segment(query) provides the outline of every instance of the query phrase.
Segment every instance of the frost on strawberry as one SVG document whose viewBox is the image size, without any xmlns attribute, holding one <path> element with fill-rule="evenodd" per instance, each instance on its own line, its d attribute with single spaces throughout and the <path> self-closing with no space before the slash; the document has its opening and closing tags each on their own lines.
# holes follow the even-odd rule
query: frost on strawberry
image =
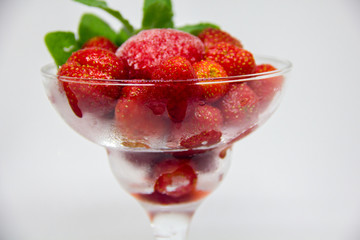
<svg viewBox="0 0 360 240">
<path fill-rule="evenodd" d="M 149 30 L 144 30 L 129 39 L 123 44 L 119 48 L 116 53 L 117 56 L 125 61 L 129 70 L 130 78 L 145 79 L 150 79 L 153 71 L 163 61 L 172 57 L 179 56 L 185 57 L 189 61 L 193 63 L 202 59 L 205 51 L 205 47 L 200 39 L 190 34 L 173 29 L 151 29 Z"/>
<path fill-rule="evenodd" d="M 272 77 L 266 78 L 259 80 L 253 81 L 249 81 L 249 85 L 259 98 L 259 101 L 262 109 L 265 109 L 271 102 L 274 97 L 279 91 L 282 87 L 283 81 L 284 80 L 282 76 L 278 76 L 276 77 Z M 260 64 L 260 65 L 255 66 L 254 73 L 265 73 L 277 70 L 275 67 L 269 64 Z"/>
<path fill-rule="evenodd" d="M 121 97 L 118 101 L 115 108 L 115 120 L 116 130 L 122 141 L 125 145 L 138 146 L 142 147 L 144 146 L 148 146 L 152 143 L 163 141 L 163 139 L 166 135 L 168 130 L 168 122 L 163 116 L 159 115 L 155 115 L 152 110 L 142 103 L 140 99 L 128 97 Z"/>
<path fill-rule="evenodd" d="M 189 149 L 195 148 L 203 146 L 210 146 L 219 142 L 220 142 L 222 134 L 221 129 L 223 122 L 223 118 L 221 112 L 218 108 L 208 105 L 198 105 L 196 106 L 192 106 L 193 110 L 188 110 L 186 117 L 183 122 L 174 125 L 172 133 L 171 140 L 182 147 Z"/>
<path fill-rule="evenodd" d="M 168 197 L 177 198 L 183 197 L 190 194 L 195 191 L 197 179 L 197 175 L 191 166 L 187 164 L 180 164 L 180 166 L 173 171 L 163 173 L 156 181 L 154 188 L 155 192 L 159 193 Z"/>
<path fill-rule="evenodd" d="M 221 101 L 220 106 L 225 122 L 232 125 L 241 127 L 251 125 L 256 123 L 258 115 L 258 107 L 259 101 L 257 96 L 253 90 L 245 83 L 233 83 L 230 89 Z"/>
</svg>

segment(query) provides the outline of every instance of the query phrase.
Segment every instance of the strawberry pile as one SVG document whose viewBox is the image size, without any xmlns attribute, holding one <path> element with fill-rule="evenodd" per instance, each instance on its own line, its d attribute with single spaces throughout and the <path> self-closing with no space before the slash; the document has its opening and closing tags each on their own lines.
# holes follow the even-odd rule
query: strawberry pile
<svg viewBox="0 0 360 240">
<path fill-rule="evenodd" d="M 239 41 L 221 29 L 206 28 L 197 36 L 176 29 L 156 29 L 144 30 L 131 37 L 114 51 L 114 43 L 103 37 L 95 37 L 88 40 L 80 50 L 75 51 L 59 69 L 58 74 L 70 105 L 76 116 L 82 117 L 84 113 L 90 113 L 98 116 L 113 115 L 118 132 L 126 142 L 138 142 L 147 145 L 146 139 L 154 141 L 166 141 L 172 146 L 191 149 L 203 146 L 211 146 L 221 141 L 222 129 L 226 126 L 250 126 L 256 124 L 257 117 L 263 106 L 269 104 L 282 82 L 279 78 L 245 82 L 228 82 L 226 76 L 239 76 L 276 70 L 273 66 L 267 64 L 257 65 L 251 52 L 243 48 Z M 122 84 L 113 84 L 115 80 L 132 80 Z M 76 81 L 66 81 L 64 77 L 73 77 Z"/>
<path fill-rule="evenodd" d="M 84 14 L 79 27 L 79 40 L 70 32 L 53 32 L 48 34 L 45 39 L 48 48 L 59 68 L 58 73 L 59 84 L 75 116 L 79 118 L 89 115 L 100 118 L 112 119 L 114 132 L 123 146 L 147 148 L 158 146 L 175 149 L 184 149 L 195 152 L 200 148 L 209 148 L 221 142 L 225 132 L 231 131 L 239 134 L 232 139 L 240 138 L 250 129 L 255 129 L 259 114 L 265 111 L 282 85 L 282 77 L 265 78 L 251 81 L 233 81 L 229 79 L 243 79 L 245 75 L 260 74 L 276 71 L 275 67 L 269 64 L 257 64 L 252 53 L 244 48 L 240 40 L 213 24 L 198 24 L 175 28 L 172 19 L 171 5 L 163 1 L 145 0 L 144 9 L 144 17 L 141 29 L 135 30 L 119 12 L 109 8 L 103 0 L 74 0 L 90 6 L 101 8 L 120 20 L 124 26 L 119 32 L 115 32 L 102 20 L 91 14 Z M 197 175 L 191 166 L 182 162 L 168 160 L 162 169 L 154 185 L 155 197 L 166 195 L 171 198 L 180 198 L 194 191 Z M 151 4 L 165 4 L 159 11 Z"/>
</svg>

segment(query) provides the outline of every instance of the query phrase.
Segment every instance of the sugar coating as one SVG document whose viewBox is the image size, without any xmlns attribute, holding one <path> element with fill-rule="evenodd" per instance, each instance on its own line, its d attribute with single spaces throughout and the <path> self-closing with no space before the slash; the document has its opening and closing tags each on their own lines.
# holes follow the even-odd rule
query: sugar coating
<svg viewBox="0 0 360 240">
<path fill-rule="evenodd" d="M 187 33 L 173 29 L 151 29 L 149 30 L 145 30 L 130 38 L 116 51 L 116 55 L 126 63 L 129 71 L 129 78 L 137 78 L 150 79 L 154 68 L 159 65 L 162 61 L 176 56 L 180 56 L 184 57 L 192 63 L 199 61 L 203 58 L 205 51 L 205 47 L 201 40 L 197 37 Z"/>
</svg>

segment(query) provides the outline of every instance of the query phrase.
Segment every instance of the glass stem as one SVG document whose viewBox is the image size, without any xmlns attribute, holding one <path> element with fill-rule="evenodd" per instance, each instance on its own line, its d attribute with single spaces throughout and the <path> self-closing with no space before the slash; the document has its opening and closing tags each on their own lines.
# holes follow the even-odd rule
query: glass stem
<svg viewBox="0 0 360 240">
<path fill-rule="evenodd" d="M 194 212 L 160 212 L 151 214 L 150 215 L 151 224 L 153 229 L 155 240 L 186 240 L 190 223 Z"/>
</svg>

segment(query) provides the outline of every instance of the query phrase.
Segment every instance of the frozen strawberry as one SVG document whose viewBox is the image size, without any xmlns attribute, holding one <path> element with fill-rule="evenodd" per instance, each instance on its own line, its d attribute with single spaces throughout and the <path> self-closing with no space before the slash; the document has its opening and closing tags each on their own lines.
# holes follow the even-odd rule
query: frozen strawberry
<svg viewBox="0 0 360 240">
<path fill-rule="evenodd" d="M 218 143 L 221 139 L 222 134 L 221 130 L 223 119 L 221 112 L 218 108 L 208 105 L 204 105 L 202 106 L 195 106 L 193 110 L 189 112 L 183 122 L 175 125 L 172 134 L 175 142 L 179 142 L 180 146 L 190 149 L 202 146 L 209 146 Z"/>
<path fill-rule="evenodd" d="M 249 74 L 253 73 L 255 65 L 255 60 L 253 56 L 250 52 L 246 50 L 225 42 L 221 42 L 209 48 L 206 53 L 205 58 L 207 60 L 212 60 L 220 64 L 225 70 L 229 76 L 233 76 Z"/>
<path fill-rule="evenodd" d="M 87 65 L 81 65 L 75 62 L 63 64 L 58 72 L 60 82 L 63 86 L 70 105 L 74 113 L 80 118 L 83 116 L 83 112 L 96 113 L 99 115 L 103 115 L 109 113 L 114 109 L 117 99 L 120 95 L 121 89 L 117 86 L 111 85 L 111 81 L 106 81 L 114 78 L 106 72 L 104 72 L 93 66 Z M 70 79 L 65 77 L 72 77 Z M 98 79 L 104 79 L 102 80 L 96 80 Z"/>
<path fill-rule="evenodd" d="M 225 82 L 223 84 L 218 82 L 222 80 L 217 80 L 216 83 L 211 84 L 211 81 L 215 80 L 201 80 L 201 81 L 196 90 L 198 91 L 194 94 L 199 96 L 201 100 L 208 102 L 215 102 L 225 94 L 229 88 L 229 84 Z M 228 77 L 226 72 L 221 65 L 213 61 L 209 60 L 203 60 L 198 62 L 193 65 L 197 78 L 202 79 Z"/>
<path fill-rule="evenodd" d="M 116 55 L 108 50 L 100 48 L 86 48 L 77 51 L 72 54 L 67 61 L 68 64 L 74 62 L 79 64 L 83 66 L 91 66 L 96 68 L 100 71 L 104 72 L 110 75 L 114 79 L 128 79 L 127 71 L 125 65 L 123 61 L 116 57 Z"/>
<path fill-rule="evenodd" d="M 150 79 L 153 71 L 163 61 L 172 57 L 179 56 L 184 57 L 192 63 L 193 63 L 202 59 L 204 55 L 205 48 L 201 40 L 194 35 L 173 29 L 151 29 L 149 30 L 144 30 L 132 37 L 122 44 L 116 52 L 116 55 L 121 59 L 125 61 L 128 68 L 130 78 L 135 79 Z"/>
<path fill-rule="evenodd" d="M 91 48 L 96 47 L 106 49 L 114 53 L 115 53 L 118 47 L 110 40 L 108 38 L 101 36 L 97 36 L 95 37 L 94 37 L 85 42 L 82 48 Z"/>
<path fill-rule="evenodd" d="M 257 95 L 259 97 L 260 105 L 261 103 L 261 108 L 266 108 L 271 102 L 271 101 L 278 91 L 282 89 L 283 79 L 282 75 L 277 77 L 273 77 L 267 78 L 261 80 L 249 81 L 248 84 Z M 254 73 L 263 73 L 277 70 L 275 67 L 269 64 L 263 64 L 256 66 L 254 70 Z"/>
<path fill-rule="evenodd" d="M 123 138 L 124 142 L 137 142 L 145 144 L 151 143 L 155 142 L 160 141 L 165 137 L 168 130 L 168 124 L 164 117 L 159 115 L 155 115 L 152 110 L 143 104 L 140 99 L 128 97 L 121 97 L 118 101 L 115 108 L 115 114 L 116 126 L 119 133 Z"/>
<path fill-rule="evenodd" d="M 228 33 L 222 30 L 218 29 L 210 28 L 205 28 L 198 36 L 203 42 L 206 48 L 209 48 L 221 42 L 225 42 L 241 48 L 243 47 L 240 41 L 232 36 Z"/>
<path fill-rule="evenodd" d="M 258 98 L 254 91 L 245 83 L 240 83 L 236 84 L 232 84 L 229 90 L 222 100 L 220 104 L 220 108 L 223 114 L 224 120 L 225 121 L 231 124 L 241 125 L 244 123 L 248 123 L 257 120 L 258 106 Z"/>
<path fill-rule="evenodd" d="M 197 175 L 191 166 L 186 164 L 183 164 L 174 171 L 162 174 L 157 180 L 154 187 L 155 192 L 174 198 L 178 198 L 192 193 L 196 190 Z"/>
</svg>

